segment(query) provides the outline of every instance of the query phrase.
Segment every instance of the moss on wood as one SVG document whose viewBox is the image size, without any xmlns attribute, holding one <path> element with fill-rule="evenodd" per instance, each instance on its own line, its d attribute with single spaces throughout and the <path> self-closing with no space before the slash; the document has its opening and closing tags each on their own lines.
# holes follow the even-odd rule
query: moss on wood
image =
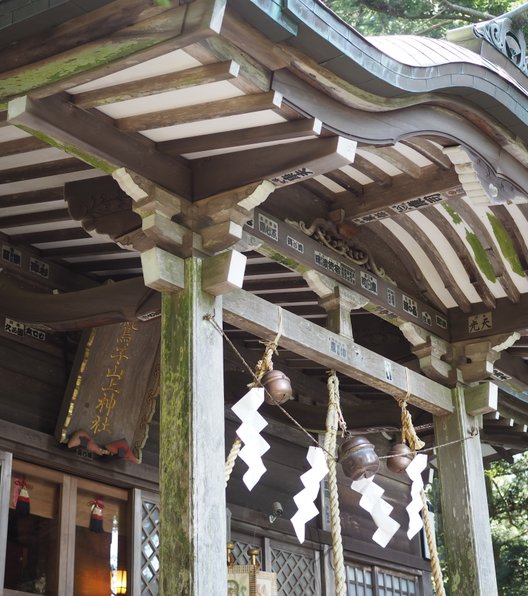
<svg viewBox="0 0 528 596">
<path fill-rule="evenodd" d="M 466 229 L 466 239 L 473 250 L 475 261 L 481 272 L 485 275 L 487 279 L 494 283 L 496 281 L 496 277 L 494 269 L 482 244 L 477 236 L 472 232 Z"/>
<path fill-rule="evenodd" d="M 524 277 L 525 273 L 519 259 L 510 236 L 500 220 L 492 213 L 487 212 L 487 217 L 492 227 L 494 235 L 504 257 L 508 262 L 515 273 Z"/>
</svg>

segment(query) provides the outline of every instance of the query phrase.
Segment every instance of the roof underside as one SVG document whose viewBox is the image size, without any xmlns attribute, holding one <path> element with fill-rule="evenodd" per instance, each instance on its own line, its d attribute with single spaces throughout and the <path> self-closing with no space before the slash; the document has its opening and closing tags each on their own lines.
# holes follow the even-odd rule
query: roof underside
<svg viewBox="0 0 528 596">
<path fill-rule="evenodd" d="M 524 313 L 528 292 L 528 239 L 526 90 L 505 72 L 450 44 L 416 39 L 367 40 L 348 29 L 346 44 L 355 46 L 355 59 L 345 46 L 342 23 L 332 19 L 320 5 L 310 5 L 316 23 L 322 20 L 336 31 L 333 47 L 300 19 L 297 5 L 288 1 L 285 15 L 295 20 L 296 32 L 262 14 L 255 3 L 229 2 L 220 33 L 185 32 L 185 7 L 136 10 L 134 23 L 119 23 L 92 40 L 94 20 L 86 19 L 81 40 L 92 53 L 100 50 L 101 63 L 44 82 L 45 64 L 57 69 L 82 58 L 83 47 L 67 41 L 76 21 L 53 30 L 48 49 L 26 39 L 6 50 L 0 95 L 12 103 L 0 115 L 0 220 L 4 265 L 12 271 L 7 247 L 30 247 L 35 255 L 99 282 L 139 276 L 142 272 L 139 253 L 113 241 L 131 230 L 109 235 L 106 229 L 72 218 L 64 192 L 64 184 L 106 178 L 112 168 L 123 165 L 187 200 L 196 201 L 263 179 L 275 179 L 276 189 L 260 209 L 297 228 L 312 226 L 312 237 L 338 249 L 336 258 L 347 259 L 408 296 L 407 320 L 413 321 L 412 300 L 423 302 L 417 323 L 427 329 L 426 307 L 452 323 L 451 338 L 483 337 L 489 329 L 479 327 L 471 337 L 471 324 L 483 325 L 483 317 L 492 312 L 498 334 L 528 328 Z M 323 325 L 327 315 L 299 272 L 253 250 L 249 252 L 244 288 Z M 412 366 L 414 356 L 398 328 L 362 309 L 353 314 L 356 341 L 392 359 Z M 522 388 L 517 397 L 502 394 L 501 418 L 486 421 L 484 437 L 497 446 L 524 448 L 528 415 Z M 384 416 L 373 416 L 373 404 L 392 400 L 350 379 L 342 380 L 350 415 L 356 414 L 357 426 L 398 426 L 397 405 L 387 405 Z M 319 404 L 300 395 L 295 405 L 308 423 L 319 424 L 324 406 L 324 391 Z M 280 356 L 285 366 L 324 380 L 324 369 L 285 352 Z M 524 368 L 528 345 L 523 339 L 508 350 L 521 381 L 528 382 Z M 144 43 L 140 52 L 119 47 L 121 26 Z M 256 339 L 231 328 L 230 335 L 255 356 L 261 348 Z M 105 63 L 102 48 L 115 48 L 115 55 Z M 150 45 L 145 42 L 153 27 L 160 39 Z M 504 426 L 516 431 L 506 440 Z M 196 10 L 207 2 L 194 1 Z"/>
</svg>

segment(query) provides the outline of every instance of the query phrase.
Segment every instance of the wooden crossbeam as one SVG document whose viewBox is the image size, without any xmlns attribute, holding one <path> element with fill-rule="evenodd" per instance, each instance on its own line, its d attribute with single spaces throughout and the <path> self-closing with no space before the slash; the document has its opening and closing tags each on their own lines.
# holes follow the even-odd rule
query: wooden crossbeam
<svg viewBox="0 0 528 596">
<path fill-rule="evenodd" d="M 72 104 L 64 96 L 35 100 L 25 96 L 13 100 L 9 105 L 9 122 L 29 132 L 36 137 L 71 154 L 101 170 L 110 173 L 124 166 L 139 174 L 184 197 L 190 196 L 190 175 L 187 167 L 182 163 L 156 151 L 154 144 L 149 140 L 122 134 L 103 119 Z"/>
<path fill-rule="evenodd" d="M 139 81 L 134 81 L 110 86 L 74 95 L 73 100 L 77 106 L 87 109 L 135 98 L 146 97 L 164 92 L 173 91 L 210 83 L 227 80 L 238 76 L 240 67 L 235 61 L 226 61 L 217 63 L 199 66 L 176 72 L 146 78 Z"/>
<path fill-rule="evenodd" d="M 121 118 L 115 121 L 118 129 L 126 131 L 138 131 L 213 119 L 221 117 L 233 116 L 265 110 L 277 110 L 281 106 L 282 96 L 275 92 L 267 92 L 247 95 L 191 105 L 177 108 L 142 114 Z"/>
<path fill-rule="evenodd" d="M 397 206 L 410 201 L 437 194 L 441 200 L 449 198 L 461 188 L 458 177 L 453 170 L 448 171 L 435 169 L 424 170 L 419 180 L 411 177 L 403 177 L 399 180 L 394 178 L 391 184 L 381 188 L 377 185 L 366 186 L 360 200 L 350 193 L 341 193 L 335 196 L 335 207 L 344 209 L 346 218 L 358 224 L 364 223 L 362 219 L 385 210 L 388 217 L 399 214 Z"/>
<path fill-rule="evenodd" d="M 294 143 L 265 147 L 193 160 L 190 164 L 193 172 L 193 181 L 194 199 L 198 199 L 260 180 L 269 180 L 277 187 L 283 186 L 307 179 L 352 162 L 355 154 L 356 142 L 336 136 L 301 141 Z M 243 168 L 239 167 L 241 163 L 245 164 Z"/>
<path fill-rule="evenodd" d="M 243 290 L 223 295 L 224 321 L 264 339 L 272 339 L 281 331 L 279 344 L 283 347 L 322 365 L 356 379 L 398 399 L 407 399 L 409 403 L 440 416 L 453 412 L 451 390 L 423 376 L 377 354 L 357 344 L 352 340 L 339 336 Z"/>
</svg>

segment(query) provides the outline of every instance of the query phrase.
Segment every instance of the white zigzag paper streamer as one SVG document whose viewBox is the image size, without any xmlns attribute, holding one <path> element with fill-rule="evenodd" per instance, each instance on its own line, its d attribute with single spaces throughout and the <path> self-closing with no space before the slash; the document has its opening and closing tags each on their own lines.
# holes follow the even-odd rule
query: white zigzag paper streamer
<svg viewBox="0 0 528 596">
<path fill-rule="evenodd" d="M 249 392 L 238 401 L 232 408 L 233 412 L 239 417 L 242 422 L 236 432 L 244 445 L 239 453 L 239 457 L 248 465 L 248 469 L 244 475 L 243 480 L 250 492 L 265 472 L 266 468 L 262 461 L 262 455 L 269 450 L 270 446 L 263 437 L 260 436 L 260 432 L 267 426 L 267 422 L 257 411 L 264 400 L 264 388 L 252 388 Z"/>
<path fill-rule="evenodd" d="M 406 507 L 409 517 L 409 525 L 407 535 L 410 540 L 413 537 L 420 531 L 423 526 L 423 520 L 420 513 L 421 513 L 423 506 L 421 495 L 424 486 L 421 474 L 427 465 L 427 455 L 422 453 L 416 455 L 413 460 L 405 470 L 412 482 L 411 489 L 411 501 Z"/>
<path fill-rule="evenodd" d="M 362 495 L 359 505 L 369 513 L 373 519 L 377 529 L 371 538 L 384 549 L 401 525 L 389 516 L 394 508 L 382 498 L 384 491 L 382 487 L 373 482 L 373 477 L 352 481 L 351 488 Z"/>
<path fill-rule="evenodd" d="M 300 478 L 304 485 L 304 489 L 294 496 L 294 500 L 297 506 L 298 510 L 291 519 L 293 525 L 298 539 L 301 544 L 305 541 L 305 527 L 306 523 L 317 515 L 319 511 L 314 503 L 320 489 L 320 483 L 328 473 L 328 469 L 324 452 L 321 448 L 310 446 L 306 457 L 312 468 L 300 476 Z"/>
</svg>

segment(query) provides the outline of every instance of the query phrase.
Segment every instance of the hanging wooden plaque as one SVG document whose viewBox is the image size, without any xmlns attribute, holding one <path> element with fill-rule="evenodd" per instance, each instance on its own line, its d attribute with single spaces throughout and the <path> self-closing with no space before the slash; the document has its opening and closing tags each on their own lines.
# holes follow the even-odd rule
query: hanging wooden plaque
<svg viewBox="0 0 528 596">
<path fill-rule="evenodd" d="M 149 424 L 153 415 L 159 390 L 159 366 L 160 318 L 145 322 L 134 321 L 98 327 L 84 334 L 70 377 L 56 428 L 56 436 L 59 441 L 73 447 L 79 445 L 98 455 L 117 455 L 134 462 L 140 462 L 142 449 L 148 437 Z"/>
</svg>

